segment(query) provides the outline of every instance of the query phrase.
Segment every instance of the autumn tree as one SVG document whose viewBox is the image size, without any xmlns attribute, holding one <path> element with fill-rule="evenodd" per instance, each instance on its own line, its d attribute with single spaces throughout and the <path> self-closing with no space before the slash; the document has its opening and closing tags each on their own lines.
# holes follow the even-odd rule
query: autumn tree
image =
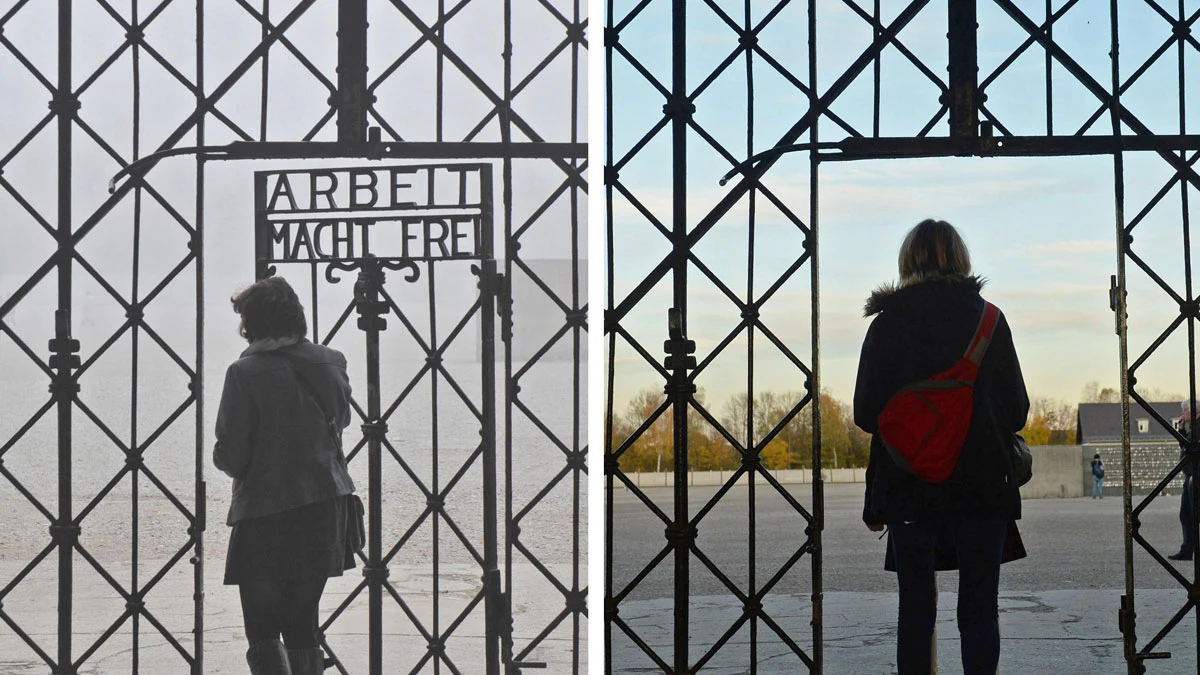
<svg viewBox="0 0 1200 675">
<path fill-rule="evenodd" d="M 648 426 L 624 452 L 618 460 L 620 468 L 626 472 L 670 470 L 673 459 L 673 419 L 669 407 Z M 614 451 L 622 447 L 665 401 L 665 394 L 652 388 L 637 392 L 630 401 L 623 415 L 614 423 L 613 444 Z"/>
<path fill-rule="evenodd" d="M 1114 403 L 1119 401 L 1119 391 L 1110 387 L 1101 388 L 1098 382 L 1092 381 L 1085 384 L 1081 393 L 1080 402 L 1085 403 Z"/>
<path fill-rule="evenodd" d="M 743 392 L 736 393 L 722 404 L 718 416 L 707 409 L 702 389 L 693 396 L 695 400 L 736 442 L 736 447 L 695 406 L 688 410 L 688 469 L 694 471 L 733 470 L 742 465 L 742 456 L 737 447 L 758 446 L 774 431 L 779 430 L 761 451 L 762 463 L 770 469 L 812 468 L 813 406 L 810 400 L 796 410 L 806 396 L 799 392 L 758 392 L 752 400 Z M 863 467 L 869 459 L 870 436 L 854 425 L 850 406 L 824 391 L 821 396 L 822 418 L 822 465 L 826 468 Z M 674 454 L 673 421 L 671 410 L 667 409 L 634 440 L 621 456 L 619 464 L 623 471 L 673 471 Z M 653 388 L 637 392 L 623 413 L 612 421 L 612 449 L 619 449 L 665 402 L 665 395 Z"/>
<path fill-rule="evenodd" d="M 766 445 L 761 455 L 763 465 L 768 469 L 773 470 L 788 469 L 791 463 L 791 459 L 788 447 L 786 442 L 777 437 Z"/>
<path fill-rule="evenodd" d="M 1030 445 L 1075 444 L 1077 420 L 1077 407 L 1063 401 L 1046 397 L 1036 397 L 1030 400 L 1030 408 L 1025 427 L 1020 432 Z"/>
</svg>

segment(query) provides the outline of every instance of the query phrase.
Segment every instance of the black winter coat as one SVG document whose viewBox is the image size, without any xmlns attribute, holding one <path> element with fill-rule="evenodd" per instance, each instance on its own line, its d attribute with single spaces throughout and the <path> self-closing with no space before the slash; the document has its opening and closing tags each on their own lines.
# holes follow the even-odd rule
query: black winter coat
<svg viewBox="0 0 1200 675">
<path fill-rule="evenodd" d="M 901 470 L 889 455 L 878 436 L 878 415 L 888 400 L 903 387 L 951 367 L 964 353 L 985 305 L 980 293 L 982 281 L 975 277 L 949 277 L 925 281 L 900 288 L 884 287 L 873 293 L 866 306 L 866 316 L 877 315 L 868 330 L 862 349 L 854 398 L 854 423 L 873 436 L 866 478 L 866 496 L 862 519 L 868 524 L 915 520 L 934 513 L 959 513 L 968 517 L 1020 519 L 1020 494 L 1013 479 L 1010 459 L 1012 434 L 1025 426 L 1029 403 L 1010 329 L 1002 313 L 999 318 L 993 336 L 979 369 L 974 394 L 974 410 L 968 435 L 956 468 L 947 480 L 935 486 Z"/>
</svg>

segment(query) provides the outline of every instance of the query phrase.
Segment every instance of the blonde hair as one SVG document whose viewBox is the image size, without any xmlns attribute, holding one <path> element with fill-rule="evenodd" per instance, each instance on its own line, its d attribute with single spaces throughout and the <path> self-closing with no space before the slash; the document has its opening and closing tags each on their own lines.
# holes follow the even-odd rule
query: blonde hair
<svg viewBox="0 0 1200 675">
<path fill-rule="evenodd" d="M 932 277 L 967 276 L 971 271 L 970 257 L 965 242 L 954 227 L 945 221 L 926 219 L 917 224 L 904 238 L 899 251 L 898 264 L 901 284 L 906 285 Z"/>
</svg>

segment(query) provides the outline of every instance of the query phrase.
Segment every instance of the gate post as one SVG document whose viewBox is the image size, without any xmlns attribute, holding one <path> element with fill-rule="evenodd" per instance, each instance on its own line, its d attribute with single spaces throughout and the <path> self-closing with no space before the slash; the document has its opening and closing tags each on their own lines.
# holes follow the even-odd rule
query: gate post
<svg viewBox="0 0 1200 675">
<path fill-rule="evenodd" d="M 55 337 L 49 341 L 50 357 L 49 366 L 56 371 L 49 389 L 57 405 L 58 433 L 58 519 L 50 525 L 49 532 L 58 549 L 59 559 L 58 608 L 58 662 L 53 675 L 74 675 L 72 651 L 73 617 L 73 549 L 81 528 L 72 521 L 72 406 L 80 387 L 72 370 L 80 366 L 79 341 L 71 337 L 69 270 L 66 287 L 66 307 L 55 311 Z M 64 267 L 71 265 L 68 259 L 61 262 Z"/>
<path fill-rule="evenodd" d="M 512 621 L 509 607 L 501 587 L 501 573 L 498 566 L 498 545 L 496 443 L 494 311 L 498 286 L 502 283 L 494 258 L 481 261 L 479 286 L 480 290 L 482 410 L 483 422 L 480 430 L 482 446 L 484 566 L 483 582 L 485 611 L 485 663 L 486 675 L 500 675 L 502 635 L 505 643 L 511 644 Z M 480 229 L 490 233 L 490 223 Z M 510 645 L 504 652 L 511 653 Z"/>
<path fill-rule="evenodd" d="M 342 143 L 365 143 L 368 96 L 366 85 L 367 59 L 367 0 L 339 0 L 337 90 L 336 96 L 338 141 Z"/>
<path fill-rule="evenodd" d="M 73 575 L 73 548 L 78 527 L 72 527 L 72 410 L 78 386 L 72 370 L 78 366 L 78 342 L 70 338 L 71 327 L 73 252 L 72 211 L 73 129 L 79 102 L 74 95 L 73 74 L 72 0 L 59 0 L 57 34 L 58 60 L 57 89 L 50 103 L 50 110 L 57 119 L 58 161 L 57 265 L 58 279 L 58 307 L 55 314 L 55 337 L 48 346 L 53 353 L 49 365 L 57 371 L 49 388 L 56 402 L 58 431 L 58 518 L 50 527 L 50 533 L 58 549 L 58 645 L 55 675 L 73 675 L 72 639 Z"/>
<path fill-rule="evenodd" d="M 972 154 L 971 148 L 978 135 L 978 96 L 977 21 L 976 0 L 950 0 L 948 4 L 948 34 L 949 54 L 948 71 L 949 83 L 948 100 L 950 135 L 961 144 L 958 154 Z"/>
<path fill-rule="evenodd" d="M 362 426 L 368 452 L 368 559 L 362 573 L 368 582 L 369 618 L 369 672 L 373 675 L 383 675 L 382 640 L 382 600 L 383 582 L 388 576 L 388 567 L 382 563 L 381 536 L 381 500 L 382 480 L 381 450 L 387 427 L 380 419 L 381 413 L 379 332 L 386 329 L 386 319 L 381 316 L 386 310 L 386 303 L 379 301 L 379 292 L 384 282 L 384 272 L 379 261 L 368 259 L 363 261 L 354 290 L 356 310 L 359 315 L 357 325 L 366 335 L 367 378 L 368 382 L 367 405 L 367 420 Z"/>
<path fill-rule="evenodd" d="M 668 310 L 668 339 L 664 345 L 667 355 L 663 364 L 672 376 L 666 387 L 667 399 L 671 401 L 673 417 L 674 519 L 666 529 L 666 538 L 674 550 L 675 617 L 674 636 L 675 675 L 685 675 L 690 672 L 689 635 L 690 621 L 688 611 L 690 599 L 689 555 L 697 535 L 697 530 L 690 520 L 688 504 L 688 406 L 697 386 L 689 379 L 688 370 L 696 368 L 695 342 L 687 339 L 684 332 L 682 312 L 677 307 Z"/>
</svg>

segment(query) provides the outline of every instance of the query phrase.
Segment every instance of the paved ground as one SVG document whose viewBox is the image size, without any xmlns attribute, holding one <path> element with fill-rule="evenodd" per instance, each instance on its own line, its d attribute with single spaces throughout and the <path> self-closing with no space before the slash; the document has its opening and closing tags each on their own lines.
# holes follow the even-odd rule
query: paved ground
<svg viewBox="0 0 1200 675">
<path fill-rule="evenodd" d="M 220 575 L 206 572 L 204 655 L 206 675 L 243 675 L 247 672 L 243 654 L 246 648 L 236 588 L 220 585 Z M 74 654 L 79 660 L 121 614 L 124 604 L 113 590 L 77 565 L 76 576 Z M 52 579 L 43 575 L 33 579 L 4 607 L 39 646 L 55 656 L 56 588 Z M 167 628 L 189 653 L 193 653 L 192 622 L 191 569 L 186 563 L 178 573 L 170 573 L 150 595 L 146 606 L 160 623 Z M 426 640 L 396 602 L 384 596 L 384 654 L 387 672 L 408 673 L 425 657 Z M 328 642 L 351 673 L 367 673 L 367 622 L 365 593 L 327 634 Z M 447 641 L 446 658 L 438 672 L 483 673 L 483 629 L 482 606 L 476 606 Z M 78 670 L 83 675 L 132 673 L 134 654 L 131 623 L 125 620 L 112 637 L 99 645 Z M 140 673 L 188 673 L 186 662 L 177 650 L 151 625 L 143 619 L 136 651 Z M 457 565 L 442 569 L 439 593 L 442 631 L 466 608 L 479 589 L 477 572 Z M 433 604 L 428 571 L 393 567 L 390 578 L 408 608 L 429 629 Z M 9 627 L 0 623 L 0 675 L 44 675 L 50 670 Z M 556 631 L 530 658 L 548 661 L 550 672 L 570 673 L 573 656 L 569 629 Z M 362 580 L 357 571 L 331 581 L 322 604 L 325 617 Z M 518 628 L 518 641 L 526 645 L 533 635 Z M 111 570 L 116 578 L 128 578 L 128 566 Z M 432 662 L 426 661 L 417 671 L 435 673 Z M 0 574 L 11 577 L 12 564 L 0 565 Z M 549 594 L 541 594 L 541 603 L 553 602 Z M 532 579 L 533 570 L 524 570 L 526 580 Z M 446 668 L 451 662 L 457 670 Z"/>
<path fill-rule="evenodd" d="M 1116 615 L 1124 585 L 1121 499 L 1026 500 L 1020 528 L 1030 558 L 1003 566 L 1001 583 L 1002 672 L 1067 674 L 1126 673 Z M 882 570 L 884 543 L 861 524 L 862 485 L 826 485 L 824 545 L 824 654 L 827 673 L 894 673 L 895 576 Z M 742 590 L 749 587 L 752 559 L 756 586 L 761 587 L 792 555 L 803 540 L 804 520 L 781 498 L 757 488 L 754 551 L 750 553 L 749 490 L 733 489 L 712 508 L 699 525 L 698 546 L 706 558 Z M 613 502 L 615 582 L 619 593 L 663 547 L 663 524 L 629 492 L 619 491 Z M 620 612 L 639 637 L 663 656 L 669 655 L 672 625 L 670 557 L 636 585 L 622 602 Z M 694 661 L 703 657 L 741 616 L 741 605 L 715 575 L 693 555 L 691 629 Z M 1142 648 L 1184 604 L 1188 598 L 1169 574 L 1143 551 L 1135 555 L 1139 644 Z M 802 665 L 769 626 L 757 625 L 759 652 L 751 657 L 751 625 L 742 626 L 707 662 L 703 672 L 741 674 L 753 659 L 759 663 L 758 673 L 793 673 Z M 812 651 L 811 563 L 807 556 L 780 580 L 765 604 L 776 625 L 806 651 Z M 1197 628 L 1194 610 L 1154 650 L 1171 652 L 1172 658 L 1147 662 L 1147 674 L 1197 673 Z M 954 616 L 958 575 L 939 573 L 939 633 L 940 673 L 961 674 Z M 1143 514 L 1142 534 L 1165 554 L 1178 548 L 1177 495 L 1152 501 Z M 627 636 L 614 633 L 614 672 L 651 672 L 652 664 Z M 695 514 L 712 499 L 715 489 L 693 488 L 690 509 Z M 656 489 L 646 493 L 666 514 L 672 510 L 670 490 Z M 807 508 L 811 504 L 810 485 L 790 486 L 796 499 Z M 1179 572 L 1196 579 L 1192 566 L 1177 562 Z"/>
<path fill-rule="evenodd" d="M 430 551 L 418 544 L 400 553 L 388 576 L 404 608 L 389 593 L 384 596 L 384 659 L 389 672 L 482 674 L 484 659 L 484 605 L 472 604 L 480 589 L 480 567 L 453 553 L 449 534 L 445 534 L 435 589 Z M 186 557 L 168 570 L 146 596 L 146 607 L 163 631 L 146 618 L 139 623 L 136 642 L 131 619 L 121 620 L 127 606 L 123 597 L 78 554 L 74 562 L 73 655 L 81 675 L 129 674 L 134 672 L 158 674 L 188 673 L 185 657 L 163 635 L 168 632 L 188 654 L 194 654 L 193 617 L 194 569 Z M 0 549 L 0 610 L 14 622 L 0 621 L 0 675 L 47 675 L 46 661 L 57 657 L 57 553 L 52 553 L 10 589 L 6 588 L 45 545 L 48 537 L 28 528 L 24 541 L 11 536 Z M 204 674 L 209 675 L 245 675 L 245 646 L 237 588 L 221 584 L 229 530 L 212 513 L 223 514 L 228 505 L 221 494 L 210 503 L 210 524 L 205 538 L 204 601 Z M 519 561 L 514 562 L 514 636 L 519 650 L 529 646 L 564 605 L 563 597 L 533 565 Z M 143 538 L 143 553 L 138 565 L 139 585 L 144 586 L 161 571 L 184 536 L 178 530 L 162 531 L 172 520 L 172 508 L 162 499 L 145 499 L 140 505 L 144 527 L 158 536 Z M 130 588 L 129 540 L 116 516 L 90 519 L 80 541 L 117 584 Z M 367 596 L 360 592 L 327 633 L 329 644 L 351 673 L 367 673 Z M 549 672 L 570 674 L 575 655 L 569 618 L 538 643 L 526 660 L 547 662 Z M 363 582 L 359 568 L 329 582 L 322 603 L 322 618 L 326 617 Z M 559 531 L 559 546 L 543 557 L 547 570 L 569 584 L 571 579 L 570 536 Z M 428 642 L 422 631 L 444 633 L 464 615 L 446 643 L 446 658 L 438 669 L 426 659 Z M 587 653 L 586 621 L 581 623 L 581 656 Z M 15 502 L 0 501 L 0 512 L 16 513 Z M 43 658 L 17 632 L 24 633 L 47 655 Z"/>
<path fill-rule="evenodd" d="M 576 515 L 574 486 L 570 476 L 543 492 L 564 467 L 562 451 L 533 423 L 518 413 L 513 421 L 514 459 L 513 510 L 524 512 L 520 541 L 544 569 L 532 565 L 520 551 L 514 552 L 514 635 L 518 650 L 531 649 L 525 660 L 548 662 L 548 673 L 571 673 L 573 660 L 586 654 L 586 618 L 574 627 L 571 617 L 558 621 L 566 606 L 562 592 L 544 576 L 549 572 L 566 588 L 572 587 L 573 521 L 578 516 L 580 557 L 586 563 L 587 508 Z M 447 630 L 478 594 L 481 572 L 463 540 L 482 551 L 482 467 L 475 460 L 445 496 L 445 511 L 452 517 L 461 537 L 442 519 L 425 518 L 396 556 L 389 578 L 407 611 L 389 594 L 384 597 L 384 655 L 388 673 L 413 671 L 427 652 L 428 641 L 421 631 Z M 193 616 L 194 569 L 188 562 L 191 551 L 146 594 L 146 608 L 163 629 L 145 617 L 136 628 L 123 617 L 127 602 L 81 555 L 75 555 L 72 654 L 81 675 L 133 673 L 187 673 L 185 658 L 163 635 L 170 634 L 188 654 L 194 653 Z M 41 560 L 26 577 L 17 576 L 49 543 L 48 521 L 15 485 L 0 476 L 0 675 L 45 675 L 57 653 L 57 554 Z M 221 585 L 229 529 L 223 524 L 229 506 L 230 480 L 208 466 L 208 524 L 205 536 L 204 672 L 208 675 L 245 675 L 245 643 L 236 588 Z M 446 486 L 479 445 L 479 428 L 451 416 L 464 409 L 451 392 L 439 424 L 438 483 L 429 441 L 431 418 L 428 395 L 415 395 L 390 418 L 392 445 L 426 486 Z M 125 479 L 83 519 L 80 544 L 120 586 L 130 589 L 133 551 L 131 480 Z M 188 522 L 144 476 L 138 486 L 137 586 L 144 587 L 187 540 Z M 32 427 L 0 457 L 4 470 L 50 510 L 57 507 L 56 427 L 50 414 Z M 103 433 L 76 414 L 72 479 L 75 515 L 124 467 L 125 457 Z M 570 439 L 572 382 L 570 363 L 540 363 L 523 376 L 523 404 L 560 438 Z M 186 505 L 194 505 L 194 431 L 187 413 L 145 453 L 146 466 Z M 397 542 L 425 509 L 427 499 L 398 464 L 386 459 L 383 472 L 384 542 Z M 426 660 L 418 673 L 483 673 L 483 605 L 474 605 L 446 642 L 447 661 L 436 667 Z M 329 643 L 353 674 L 366 673 L 367 598 L 361 594 L 329 630 Z M 0 418 L 0 447 L 46 399 L 39 372 L 24 381 L 6 372 L 0 380 L 0 401 L 10 408 Z M 122 375 L 93 374 L 81 397 L 117 432 L 129 429 L 128 365 Z M 185 387 L 165 376 L 143 381 L 138 419 L 162 420 L 188 395 Z M 356 569 L 327 586 L 322 609 L 325 618 L 363 579 Z M 361 491 L 368 485 L 365 454 L 351 463 L 351 472 Z M 468 391 L 476 391 L 478 366 L 472 365 L 458 381 Z M 215 413 L 219 388 L 206 390 L 206 412 Z M 384 379 L 385 397 L 402 382 L 396 375 Z M 584 637 L 577 657 L 571 636 L 577 627 Z M 216 363 L 208 381 L 220 383 L 223 364 Z M 385 358 L 386 373 L 408 372 Z M 435 587 L 433 569 L 435 539 L 439 568 Z M 580 490 L 580 504 L 587 507 L 586 489 Z M 585 563 L 578 572 L 586 585 Z"/>
</svg>

